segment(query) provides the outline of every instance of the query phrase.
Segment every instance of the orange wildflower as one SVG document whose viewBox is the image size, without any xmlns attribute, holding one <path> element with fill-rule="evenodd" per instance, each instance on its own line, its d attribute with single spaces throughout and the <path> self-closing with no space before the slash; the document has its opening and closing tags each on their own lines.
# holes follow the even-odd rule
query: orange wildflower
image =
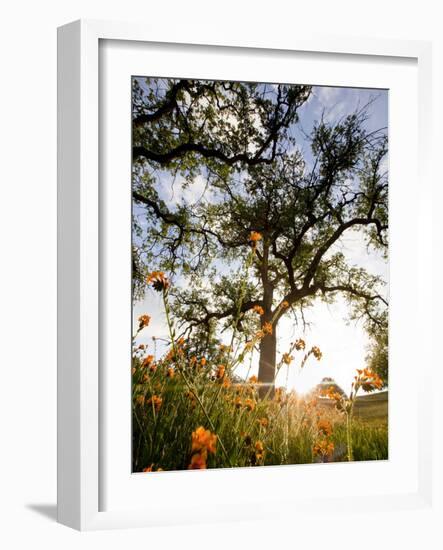
<svg viewBox="0 0 443 550">
<path fill-rule="evenodd" d="M 332 433 L 332 427 L 331 423 L 327 420 L 326 419 L 322 419 L 317 422 L 317 428 L 320 433 L 325 436 L 330 436 Z"/>
<path fill-rule="evenodd" d="M 216 374 L 216 378 L 219 379 L 223 379 L 223 378 L 225 375 L 225 367 L 224 365 L 220 365 L 217 367 Z"/>
<path fill-rule="evenodd" d="M 358 376 L 355 377 L 355 388 L 356 392 L 360 386 L 365 392 L 370 392 L 383 387 L 383 382 L 379 375 L 370 369 L 368 368 L 362 369 L 364 370 L 357 369 Z"/>
<path fill-rule="evenodd" d="M 199 426 L 192 434 L 192 452 L 199 452 L 197 453 L 205 452 L 216 453 L 216 446 L 217 436 L 209 431 L 211 430 L 206 430 L 203 426 Z"/>
<path fill-rule="evenodd" d="M 154 356 L 152 355 L 147 355 L 144 359 L 142 364 L 144 368 L 145 367 L 149 367 L 152 364 L 154 360 Z"/>
<path fill-rule="evenodd" d="M 269 423 L 268 419 L 264 417 L 259 419 L 258 418 L 258 422 L 260 426 L 265 428 L 268 427 Z"/>
<path fill-rule="evenodd" d="M 136 401 L 139 405 L 143 406 L 145 402 L 145 398 L 144 395 L 139 395 L 136 397 Z"/>
<path fill-rule="evenodd" d="M 336 391 L 335 390 L 333 386 L 331 386 L 327 389 L 322 391 L 321 393 L 323 396 L 333 400 L 338 401 L 340 400 L 342 396 Z"/>
<path fill-rule="evenodd" d="M 167 370 L 167 377 L 172 379 L 173 377 L 174 379 L 175 374 L 175 370 L 171 367 L 170 366 Z"/>
<path fill-rule="evenodd" d="M 313 346 L 311 349 L 311 352 L 319 362 L 322 357 L 322 353 L 318 347 L 317 346 Z"/>
<path fill-rule="evenodd" d="M 285 364 L 290 365 L 290 364 L 293 360 L 295 358 L 288 353 L 284 353 L 282 359 Z"/>
<path fill-rule="evenodd" d="M 255 444 L 255 456 L 258 461 L 262 460 L 264 457 L 264 448 L 263 444 L 259 439 Z"/>
<path fill-rule="evenodd" d="M 297 351 L 304 350 L 306 346 L 305 341 L 302 339 L 300 338 L 296 340 L 295 344 L 295 348 Z"/>
<path fill-rule="evenodd" d="M 289 308 L 290 305 L 288 301 L 287 302 L 286 300 L 281 303 L 281 307 L 282 309 L 286 309 Z"/>
<path fill-rule="evenodd" d="M 249 383 L 252 384 L 257 384 L 258 382 L 258 377 L 254 375 L 249 378 Z"/>
<path fill-rule="evenodd" d="M 159 271 L 153 271 L 148 275 L 147 280 L 147 284 L 152 284 L 153 288 L 158 292 L 166 290 L 170 285 L 169 281 L 163 272 Z"/>
<path fill-rule="evenodd" d="M 267 334 L 272 335 L 273 331 L 272 323 L 268 322 L 265 322 L 263 325 L 262 329 L 264 334 L 266 335 Z"/>
<path fill-rule="evenodd" d="M 257 245 L 257 242 L 261 240 L 262 239 L 262 235 L 259 232 L 253 231 L 252 230 L 249 236 L 249 244 L 255 249 Z"/>
<path fill-rule="evenodd" d="M 249 411 L 255 410 L 254 409 L 256 404 L 254 400 L 247 398 L 246 400 L 245 398 L 244 404 L 245 408 Z"/>
<path fill-rule="evenodd" d="M 324 460 L 328 458 L 331 458 L 334 452 L 334 443 L 325 439 L 321 439 L 314 444 L 313 448 L 313 452 L 314 456 L 318 456 Z"/>
<path fill-rule="evenodd" d="M 254 305 L 253 307 L 253 311 L 254 311 L 260 315 L 260 316 L 264 315 L 264 310 L 261 306 L 257 305 Z"/>
<path fill-rule="evenodd" d="M 138 318 L 139 324 L 139 330 L 143 329 L 143 328 L 148 326 L 151 319 L 151 317 L 150 316 L 145 314 L 145 315 L 138 316 L 140 317 Z"/>
<path fill-rule="evenodd" d="M 200 362 L 201 366 L 205 367 L 203 366 L 205 366 L 207 362 L 206 358 L 202 357 L 204 358 L 201 358 Z"/>
<path fill-rule="evenodd" d="M 201 453 L 196 453 L 192 455 L 190 465 L 189 463 L 188 469 L 206 469 L 207 467 L 206 461 L 207 459 L 207 455 L 206 451 Z"/>
<path fill-rule="evenodd" d="M 239 397 L 237 397 L 234 402 L 235 407 L 237 408 L 241 408 L 243 403 L 241 398 Z"/>
<path fill-rule="evenodd" d="M 157 412 L 160 410 L 162 403 L 162 399 L 160 396 L 154 395 L 153 396 L 149 398 L 147 402 L 149 406 L 150 405 L 153 405 L 156 412 Z"/>
</svg>

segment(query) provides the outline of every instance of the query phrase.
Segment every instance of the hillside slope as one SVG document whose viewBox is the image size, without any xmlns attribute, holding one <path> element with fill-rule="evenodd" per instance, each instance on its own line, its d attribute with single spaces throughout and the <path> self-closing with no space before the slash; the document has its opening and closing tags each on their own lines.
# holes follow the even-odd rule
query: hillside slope
<svg viewBox="0 0 443 550">
<path fill-rule="evenodd" d="M 380 392 L 361 396 L 357 398 L 354 409 L 354 417 L 367 422 L 388 422 L 388 408 L 389 392 L 387 390 Z M 326 400 L 322 402 L 325 407 L 334 407 L 332 401 Z"/>
</svg>

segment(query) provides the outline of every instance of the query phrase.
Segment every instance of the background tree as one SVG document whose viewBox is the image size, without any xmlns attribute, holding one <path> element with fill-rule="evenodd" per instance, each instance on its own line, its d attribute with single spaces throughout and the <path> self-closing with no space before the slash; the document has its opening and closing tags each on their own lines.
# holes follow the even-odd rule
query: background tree
<svg viewBox="0 0 443 550">
<path fill-rule="evenodd" d="M 347 395 L 344 391 L 336 382 L 333 378 L 329 377 L 324 377 L 319 384 L 317 384 L 313 390 L 309 393 L 314 397 L 320 396 L 324 397 L 325 392 L 330 391 L 334 392 L 340 395 Z"/>
<path fill-rule="evenodd" d="M 388 387 L 389 375 L 388 338 L 388 329 L 387 314 L 382 319 L 380 323 L 369 327 L 369 334 L 371 338 L 371 341 L 366 359 L 368 367 L 376 373 L 383 380 L 384 387 Z"/>
<path fill-rule="evenodd" d="M 136 210 L 133 217 L 133 266 L 134 298 L 140 298 L 144 291 L 144 267 L 152 260 L 153 254 L 169 258 L 168 269 L 175 270 L 191 245 L 197 246 L 194 240 L 204 240 L 198 258 L 184 267 L 191 268 L 200 266 L 200 261 L 210 244 L 207 238 L 208 224 L 203 219 L 198 226 L 190 219 L 188 206 L 180 205 L 172 210 L 159 195 L 159 185 L 165 172 L 181 182 L 182 186 L 191 186 L 196 174 L 203 174 L 209 186 L 212 178 L 221 175 L 225 177 L 252 166 L 271 163 L 284 153 L 283 147 L 294 141 L 290 134 L 290 126 L 298 121 L 298 110 L 309 97 L 312 89 L 308 86 L 274 86 L 248 83 L 163 79 L 141 79 L 133 78 L 133 197 L 136 204 L 147 206 L 149 216 L 143 215 L 143 221 L 148 224 L 147 232 L 143 232 Z"/>
<path fill-rule="evenodd" d="M 341 238 L 350 231 L 359 232 L 370 247 L 387 250 L 387 175 L 382 168 L 387 151 L 386 129 L 369 132 L 366 123 L 368 115 L 365 108 L 332 123 L 321 117 L 302 144 L 310 148 L 303 152 L 297 142 L 300 107 L 308 100 L 311 89 L 305 86 L 278 86 L 217 82 L 149 80 L 146 84 L 134 83 L 133 146 L 133 195 L 136 205 L 147 207 L 150 217 L 144 217 L 147 226 L 142 229 L 136 211 L 134 217 L 135 289 L 143 274 L 140 266 L 152 264 L 186 278 L 186 290 L 175 290 L 175 312 L 181 319 L 188 336 L 206 334 L 208 344 L 217 333 L 234 325 L 247 339 L 256 326 L 256 317 L 252 313 L 254 306 L 262 308 L 261 327 L 273 320 L 273 331 L 260 342 L 259 380 L 264 383 L 273 384 L 276 360 L 278 325 L 284 314 L 301 312 L 318 298 L 332 302 L 338 293 L 346 295 L 354 318 L 364 317 L 369 328 L 380 326 L 387 303 L 382 288 L 384 281 L 363 269 L 350 264 L 338 246 Z M 203 178 L 204 190 L 194 203 L 167 203 L 160 192 L 167 175 L 167 180 L 183 189 L 192 189 L 198 177 Z M 257 245 L 246 286 L 239 285 L 239 271 L 250 253 L 250 232 L 259 232 L 262 238 Z"/>
</svg>

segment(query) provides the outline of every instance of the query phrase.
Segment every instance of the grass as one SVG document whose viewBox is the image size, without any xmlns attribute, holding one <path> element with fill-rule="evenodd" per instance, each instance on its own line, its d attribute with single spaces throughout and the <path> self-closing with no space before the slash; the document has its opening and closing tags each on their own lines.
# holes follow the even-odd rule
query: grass
<svg viewBox="0 0 443 550">
<path fill-rule="evenodd" d="M 368 395 L 360 396 L 357 399 L 354 410 L 354 416 L 366 422 L 383 423 L 387 423 L 388 415 L 388 391 L 383 391 L 378 393 Z"/>
<path fill-rule="evenodd" d="M 382 392 L 366 395 L 358 396 L 355 403 L 354 410 L 354 417 L 366 423 L 381 423 L 379 424 L 387 423 L 388 417 L 388 391 L 380 391 Z M 324 400 L 322 403 L 326 409 L 334 409 L 334 404 L 332 400 Z"/>
<path fill-rule="evenodd" d="M 354 407 L 354 417 L 352 425 L 353 453 L 354 460 L 380 460 L 388 458 L 388 391 L 381 392 L 357 397 Z M 336 445 L 335 460 L 346 460 L 346 453 L 340 453 L 340 449 L 347 447 L 343 443 L 346 437 L 345 433 L 346 427 L 340 423 L 336 425 L 335 436 Z M 328 402 L 321 403 L 324 409 L 330 411 L 334 409 L 334 404 L 328 400 Z"/>
<path fill-rule="evenodd" d="M 359 390 L 370 391 L 380 387 L 381 381 L 370 369 L 357 370 L 350 397 L 340 395 L 330 388 L 320 395 L 303 396 L 272 386 L 265 393 L 256 377 L 243 380 L 234 373 L 238 365 L 244 363 L 256 345 L 272 331 L 272 323 L 260 330 L 247 342 L 242 343 L 233 330 L 231 346 L 222 345 L 210 358 L 194 356 L 184 339 L 176 337 L 174 323 L 168 304 L 168 281 L 162 272 L 154 272 L 147 278 L 157 292 L 162 292 L 170 336 L 169 349 L 161 358 L 153 357 L 144 345 L 136 346 L 135 338 L 150 323 L 148 315 L 140 316 L 138 330 L 134 338 L 132 369 L 132 390 L 133 430 L 132 451 L 134 472 L 295 464 L 357 460 L 378 460 L 388 458 L 387 392 L 358 397 Z M 317 346 L 307 347 L 305 341 L 299 337 L 277 363 L 274 381 L 281 369 L 302 368 L 309 368 L 310 361 L 322 359 L 322 353 Z"/>
<path fill-rule="evenodd" d="M 331 400 L 297 396 L 295 392 L 277 391 L 274 396 L 261 400 L 258 395 L 258 386 L 254 380 L 228 384 L 226 376 L 217 379 L 217 367 L 208 364 L 202 365 L 201 358 L 191 360 L 183 349 L 182 363 L 186 365 L 186 383 L 170 356 L 143 366 L 143 360 L 135 356 L 133 363 L 133 471 L 182 470 L 193 466 L 193 457 L 199 456 L 192 438 L 199 427 L 216 436 L 215 452 L 206 453 L 203 465 L 208 468 L 217 468 L 347 461 L 347 439 L 345 415 L 334 407 Z M 355 417 L 352 424 L 353 460 L 376 460 L 388 458 L 387 392 L 357 398 L 355 405 Z"/>
</svg>

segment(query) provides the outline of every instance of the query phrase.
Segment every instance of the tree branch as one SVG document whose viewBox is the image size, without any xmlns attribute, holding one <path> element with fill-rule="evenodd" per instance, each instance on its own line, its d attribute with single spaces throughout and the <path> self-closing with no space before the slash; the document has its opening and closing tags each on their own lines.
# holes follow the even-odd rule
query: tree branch
<svg viewBox="0 0 443 550">
<path fill-rule="evenodd" d="M 167 99 L 155 112 L 151 113 L 144 113 L 137 116 L 133 119 L 133 124 L 135 127 L 139 127 L 145 124 L 154 122 L 158 120 L 170 112 L 177 107 L 177 96 L 179 92 L 184 89 L 189 89 L 189 82 L 186 80 L 181 80 L 174 84 L 171 88 L 166 95 Z"/>
<path fill-rule="evenodd" d="M 323 257 L 331 247 L 341 236 L 344 232 L 353 226 L 375 224 L 378 230 L 380 231 L 387 228 L 387 226 L 383 226 L 377 218 L 354 218 L 340 225 L 334 232 L 329 239 L 327 239 L 323 245 L 319 247 L 307 271 L 303 281 L 303 287 L 305 290 L 309 286 Z"/>
<path fill-rule="evenodd" d="M 149 160 L 157 162 L 161 164 L 165 164 L 190 152 L 198 153 L 204 158 L 208 159 L 213 158 L 221 161 L 230 166 L 240 162 L 253 166 L 261 163 L 270 164 L 275 160 L 276 152 L 272 152 L 269 158 L 262 158 L 256 155 L 251 157 L 244 153 L 235 154 L 230 156 L 217 149 L 208 147 L 200 143 L 185 142 L 180 144 L 166 152 L 162 153 L 157 153 L 142 146 L 133 146 L 133 160 L 143 157 Z"/>
</svg>

